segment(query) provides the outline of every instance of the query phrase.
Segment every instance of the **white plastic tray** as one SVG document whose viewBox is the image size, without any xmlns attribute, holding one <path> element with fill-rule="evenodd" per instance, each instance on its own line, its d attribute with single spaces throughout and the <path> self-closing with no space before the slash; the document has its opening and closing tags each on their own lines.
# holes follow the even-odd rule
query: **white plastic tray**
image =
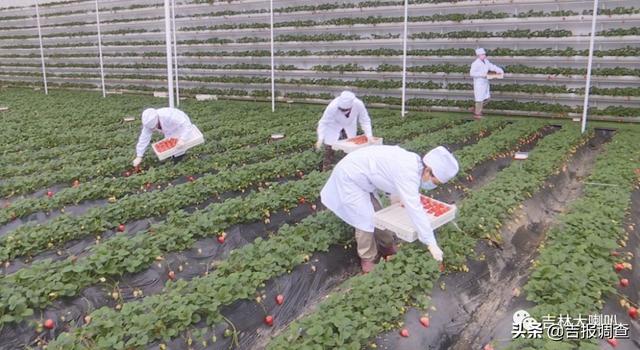
<svg viewBox="0 0 640 350">
<path fill-rule="evenodd" d="M 8 108 L 10 107 L 0 106 L 0 112 L 2 111 L 6 111 L 10 109 Z"/>
<path fill-rule="evenodd" d="M 217 100 L 218 100 L 217 96 L 216 95 L 202 94 L 196 94 L 196 100 L 199 101 Z"/>
<path fill-rule="evenodd" d="M 154 97 L 159 97 L 164 98 L 168 97 L 168 93 L 166 92 L 158 91 L 154 91 L 153 94 Z"/>
<path fill-rule="evenodd" d="M 163 160 L 185 151 L 200 144 L 204 143 L 204 139 L 203 135 L 198 128 L 194 125 L 192 125 L 193 130 L 192 133 L 193 137 L 189 140 L 185 141 L 184 145 L 181 147 L 175 147 L 166 151 L 162 152 L 158 152 L 155 147 L 160 141 L 153 144 L 153 149 L 159 159 L 159 160 Z"/>
<path fill-rule="evenodd" d="M 405 209 L 400 202 L 392 205 L 379 211 L 374 214 L 374 224 L 376 228 L 386 230 L 392 231 L 401 239 L 408 242 L 414 242 L 417 238 L 417 232 Z M 428 198 L 449 208 L 447 212 L 437 217 L 431 213 L 426 213 L 434 230 L 439 227 L 455 219 L 457 212 L 457 207 L 434 199 L 426 196 L 420 195 L 423 197 Z"/>
<path fill-rule="evenodd" d="M 494 79 L 503 79 L 504 77 L 504 73 L 493 73 L 489 72 L 491 73 L 487 74 L 487 79 L 491 80 Z"/>
<path fill-rule="evenodd" d="M 332 145 L 332 149 L 344 151 L 345 153 L 349 153 L 361 148 L 363 148 L 372 145 L 383 145 L 383 138 L 375 137 L 369 137 L 367 143 L 361 144 L 356 144 L 347 140 L 340 140 Z"/>
</svg>

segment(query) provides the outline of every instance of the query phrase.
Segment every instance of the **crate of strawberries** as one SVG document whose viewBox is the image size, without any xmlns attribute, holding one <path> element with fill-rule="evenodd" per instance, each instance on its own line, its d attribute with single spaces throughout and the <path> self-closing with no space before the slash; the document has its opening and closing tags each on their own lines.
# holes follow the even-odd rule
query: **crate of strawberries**
<svg viewBox="0 0 640 350">
<path fill-rule="evenodd" d="M 394 232 L 399 238 L 408 242 L 414 242 L 417 238 L 417 232 L 413 224 L 404 207 L 401 203 L 396 203 L 375 213 L 374 218 L 374 223 L 377 228 Z M 455 219 L 457 208 L 455 205 L 448 204 L 423 195 L 421 195 L 421 204 L 431 223 L 432 228 L 435 229 Z"/>
<path fill-rule="evenodd" d="M 198 128 L 194 125 L 192 125 L 193 130 L 190 134 L 191 137 L 187 140 L 184 143 L 181 147 L 177 147 L 178 138 L 166 138 L 151 145 L 157 156 L 159 160 L 163 160 L 185 151 L 188 149 L 200 144 L 204 143 L 204 139 L 203 135 Z"/>
<path fill-rule="evenodd" d="M 383 145 L 383 138 L 375 137 L 368 137 L 365 135 L 360 135 L 355 137 L 343 140 L 339 140 L 331 146 L 335 150 L 339 150 L 349 153 L 361 148 L 366 147 L 372 145 Z"/>
</svg>

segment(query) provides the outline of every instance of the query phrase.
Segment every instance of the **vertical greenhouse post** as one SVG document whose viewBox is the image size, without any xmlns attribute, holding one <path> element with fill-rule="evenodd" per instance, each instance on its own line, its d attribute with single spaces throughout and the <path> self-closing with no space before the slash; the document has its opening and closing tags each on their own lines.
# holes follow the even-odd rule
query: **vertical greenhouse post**
<svg viewBox="0 0 640 350">
<path fill-rule="evenodd" d="M 98 45 L 99 57 L 100 71 L 103 97 L 106 97 L 106 90 L 104 77 L 103 58 L 101 40 L 101 34 L 99 14 L 99 9 L 98 0 L 95 1 L 96 13 L 96 19 L 97 31 Z"/>
<path fill-rule="evenodd" d="M 173 108 L 174 106 L 173 76 L 172 61 L 171 31 L 170 14 L 171 10 L 170 5 L 170 0 L 164 0 L 165 18 L 165 39 L 166 53 L 167 73 L 168 91 L 169 107 Z"/>
<path fill-rule="evenodd" d="M 39 42 L 41 57 L 41 63 L 43 80 L 44 84 L 44 88 L 45 94 L 48 94 L 48 86 L 46 74 L 45 64 L 44 57 L 43 44 L 41 31 L 40 18 L 39 13 L 38 0 L 35 0 L 36 17 L 37 21 L 37 26 L 38 32 Z"/>
<path fill-rule="evenodd" d="M 272 112 L 275 112 L 275 78 L 274 55 L 274 31 L 273 8 L 273 0 L 270 0 L 270 38 L 271 48 L 270 46 L 271 54 L 271 82 Z"/>
<path fill-rule="evenodd" d="M 598 0 L 594 0 L 594 4 L 592 18 L 592 22 L 588 57 L 587 70 L 585 90 L 584 102 L 583 107 L 581 128 L 581 132 L 584 133 L 586 129 L 587 116 L 588 112 L 589 99 L 592 68 L 593 57 L 595 36 L 596 25 L 597 21 L 598 7 Z"/>
<path fill-rule="evenodd" d="M 176 32 L 175 21 L 175 0 L 171 0 L 172 10 L 172 18 L 173 40 L 173 49 L 175 69 L 175 81 L 176 101 L 176 105 L 179 106 L 180 104 L 179 86 L 178 71 L 177 48 Z"/>
<path fill-rule="evenodd" d="M 408 0 L 404 0 L 404 21 L 403 44 L 403 59 L 402 82 L 402 96 L 401 101 L 402 105 L 401 110 L 401 116 L 403 117 L 405 116 L 406 92 L 406 76 L 407 44 L 408 10 Z"/>
</svg>

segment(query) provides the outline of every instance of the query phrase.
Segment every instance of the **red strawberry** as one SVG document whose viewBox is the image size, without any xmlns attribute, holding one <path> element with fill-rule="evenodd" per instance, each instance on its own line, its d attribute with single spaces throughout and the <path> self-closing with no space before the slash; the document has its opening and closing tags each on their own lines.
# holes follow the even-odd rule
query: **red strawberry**
<svg viewBox="0 0 640 350">
<path fill-rule="evenodd" d="M 409 331 L 406 329 L 402 329 L 400 333 L 401 336 L 404 337 L 409 337 Z"/>
<path fill-rule="evenodd" d="M 284 296 L 281 294 L 280 294 L 276 296 L 276 302 L 278 305 L 282 305 L 284 302 Z"/>
<path fill-rule="evenodd" d="M 127 227 L 123 224 L 120 224 L 117 229 L 118 232 L 124 232 L 126 228 Z"/>
<path fill-rule="evenodd" d="M 269 315 L 267 315 L 264 319 L 264 323 L 269 326 L 273 326 L 273 316 Z"/>
<path fill-rule="evenodd" d="M 634 307 L 630 307 L 628 310 L 628 312 L 629 316 L 633 319 L 637 319 L 638 317 L 638 310 Z"/>
<path fill-rule="evenodd" d="M 616 251 L 612 251 L 611 255 L 615 257 L 617 257 L 621 254 L 620 253 Z"/>
<path fill-rule="evenodd" d="M 132 174 L 128 171 L 127 171 L 124 173 L 124 177 L 128 177 Z"/>
<path fill-rule="evenodd" d="M 54 193 L 53 191 L 49 191 L 48 190 L 47 195 L 49 198 L 53 197 Z"/>
<path fill-rule="evenodd" d="M 611 339 L 607 339 L 607 341 L 611 346 L 615 348 L 616 346 L 617 348 L 618 343 L 617 339 L 613 338 Z"/>
<path fill-rule="evenodd" d="M 51 319 L 46 319 L 44 323 L 44 328 L 51 330 L 52 329 L 55 327 L 55 322 Z"/>
<path fill-rule="evenodd" d="M 306 201 L 305 197 L 300 197 L 299 199 L 299 203 L 302 204 L 304 204 Z"/>
<path fill-rule="evenodd" d="M 440 273 L 441 272 L 445 272 L 445 267 L 444 263 L 440 263 L 439 266 Z"/>
<path fill-rule="evenodd" d="M 168 274 L 168 278 L 173 281 L 176 278 L 175 273 L 174 271 L 169 271 Z"/>
<path fill-rule="evenodd" d="M 420 323 L 426 328 L 428 328 L 430 325 L 430 321 L 428 317 L 421 317 L 420 319 Z"/>
<path fill-rule="evenodd" d="M 624 269 L 624 265 L 621 263 L 616 263 L 614 266 L 615 271 L 618 272 L 622 271 Z"/>
<path fill-rule="evenodd" d="M 629 280 L 625 278 L 621 279 L 620 280 L 620 286 L 623 287 L 627 287 L 629 284 Z"/>
<path fill-rule="evenodd" d="M 189 176 L 187 177 L 188 181 L 192 182 L 196 180 L 195 179 L 193 176 Z"/>
<path fill-rule="evenodd" d="M 221 244 L 223 244 L 225 241 L 225 237 L 224 235 L 220 235 L 217 237 L 217 241 Z"/>
</svg>

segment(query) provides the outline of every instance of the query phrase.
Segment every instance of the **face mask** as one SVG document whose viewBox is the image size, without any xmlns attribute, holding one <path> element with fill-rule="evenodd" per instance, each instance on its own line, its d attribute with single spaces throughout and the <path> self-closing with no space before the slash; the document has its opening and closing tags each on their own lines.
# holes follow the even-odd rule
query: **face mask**
<svg viewBox="0 0 640 350">
<path fill-rule="evenodd" d="M 437 185 L 433 183 L 432 179 L 427 181 L 425 181 L 421 182 L 421 188 L 425 190 L 432 190 L 438 187 L 437 186 Z"/>
</svg>

